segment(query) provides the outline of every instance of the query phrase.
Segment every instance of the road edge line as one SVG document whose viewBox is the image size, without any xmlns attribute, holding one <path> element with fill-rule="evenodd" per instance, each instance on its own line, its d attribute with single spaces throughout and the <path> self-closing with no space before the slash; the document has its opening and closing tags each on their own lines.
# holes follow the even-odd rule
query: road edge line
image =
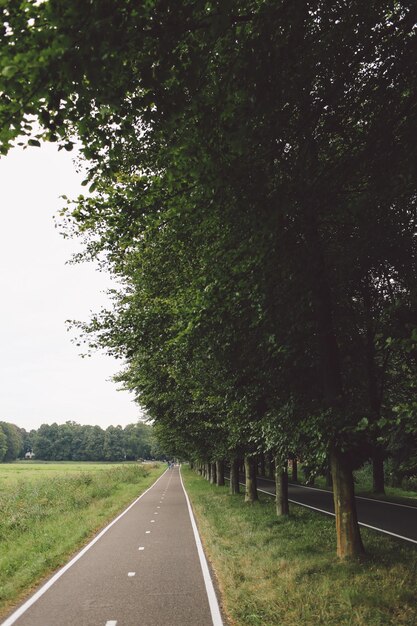
<svg viewBox="0 0 417 626">
<path fill-rule="evenodd" d="M 417 544 L 417 540 L 412 539 L 374 526 L 372 526 L 363 522 L 358 522 L 359 526 L 365 527 L 390 536 L 415 544 Z M 335 517 L 335 513 L 321 509 L 296 501 L 292 499 L 287 499 L 292 503 L 296 505 L 304 507 L 321 513 Z M 259 489 L 260 492 L 275 498 L 275 494 Z M 409 508 L 415 508 L 414 506 Z"/>
<path fill-rule="evenodd" d="M 79 552 L 65 565 L 60 569 L 36 592 L 7 618 L 0 626 L 12 626 L 40 597 L 44 595 L 63 574 L 67 571 L 115 524 L 147 493 L 148 493 L 165 474 L 168 470 L 166 469 L 155 481 L 152 485 L 137 498 L 120 514 L 113 520 L 102 530 Z"/>
<path fill-rule="evenodd" d="M 388 500 L 383 500 L 376 498 L 369 497 L 355 494 L 355 498 L 357 499 L 395 506 L 412 509 L 417 509 L 417 505 L 408 505 L 401 503 Z M 318 491 L 325 493 L 334 494 L 331 490 L 314 487 L 306 485 L 302 485 L 297 483 L 289 482 L 289 486 Z M 261 479 L 270 482 L 274 483 L 274 481 L 267 478 L 261 477 Z M 400 497 L 407 498 L 409 496 L 398 496 Z"/>
<path fill-rule="evenodd" d="M 224 626 L 217 598 L 205 555 L 195 519 L 189 498 L 184 485 L 180 466 L 179 473 L 180 479 L 187 505 L 194 536 L 204 580 L 213 624 L 213 626 Z"/>
</svg>

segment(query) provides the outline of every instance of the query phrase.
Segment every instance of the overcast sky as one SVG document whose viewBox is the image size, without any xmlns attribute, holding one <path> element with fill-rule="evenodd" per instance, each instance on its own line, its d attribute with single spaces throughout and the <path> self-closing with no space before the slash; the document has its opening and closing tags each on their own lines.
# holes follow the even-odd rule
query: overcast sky
<svg viewBox="0 0 417 626">
<path fill-rule="evenodd" d="M 107 301 L 105 290 L 111 286 L 110 279 L 96 270 L 92 264 L 68 265 L 67 261 L 80 244 L 72 240 L 64 240 L 54 226 L 53 216 L 65 202 L 58 196 L 76 197 L 84 189 L 80 185 L 83 175 L 76 172 L 72 153 L 58 150 L 52 143 L 41 148 L 13 149 L 7 156 L 0 159 L 0 342 L 1 349 L 0 370 L 0 420 L 8 421 L 26 429 L 37 428 L 41 423 L 64 422 L 70 419 L 83 424 L 98 424 L 104 428 L 111 424 L 125 425 L 137 421 L 141 411 L 127 391 L 117 391 L 117 385 L 109 380 L 121 367 L 121 363 L 101 353 L 82 359 L 66 328 L 65 319 L 88 320 L 91 311 L 98 311 Z"/>
</svg>

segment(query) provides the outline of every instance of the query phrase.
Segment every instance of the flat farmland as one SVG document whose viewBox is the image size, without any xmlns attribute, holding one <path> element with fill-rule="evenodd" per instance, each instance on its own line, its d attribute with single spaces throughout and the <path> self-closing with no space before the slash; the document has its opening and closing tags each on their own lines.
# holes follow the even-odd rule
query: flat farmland
<svg viewBox="0 0 417 626">
<path fill-rule="evenodd" d="M 11 463 L 4 463 L 0 464 L 0 491 L 7 490 L 9 486 L 15 485 L 21 481 L 24 482 L 38 480 L 42 480 L 58 476 L 68 476 L 84 473 L 93 473 L 111 470 L 120 467 L 137 466 L 137 463 L 74 462 L 69 461 L 57 462 L 25 461 L 18 461 Z"/>
<path fill-rule="evenodd" d="M 0 464 L 0 617 L 10 610 L 12 606 L 20 601 L 46 576 L 62 565 L 94 535 L 141 493 L 148 488 L 165 469 L 162 464 L 64 462 L 60 463 L 22 462 L 23 463 Z"/>
</svg>

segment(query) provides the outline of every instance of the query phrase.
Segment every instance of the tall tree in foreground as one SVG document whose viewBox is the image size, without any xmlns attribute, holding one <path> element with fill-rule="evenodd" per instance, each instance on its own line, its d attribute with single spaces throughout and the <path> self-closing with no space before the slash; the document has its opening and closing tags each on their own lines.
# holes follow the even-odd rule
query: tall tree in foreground
<svg viewBox="0 0 417 626">
<path fill-rule="evenodd" d="M 0 60 L 3 100 L 0 111 L 3 152 L 20 132 L 31 134 L 30 116 L 37 115 L 44 129 L 28 141 L 35 146 L 42 135 L 71 149 L 71 132 L 82 138 L 84 155 L 91 163 L 88 179 L 97 195 L 91 200 L 81 198 L 72 215 L 77 231 L 91 234 L 86 251 L 94 257 L 104 253 L 104 262 L 124 281 L 131 306 L 115 311 L 122 314 L 122 334 L 110 315 L 99 328 L 128 361 L 128 381 L 161 423 L 186 426 L 199 448 L 201 432 L 210 431 L 220 394 L 204 394 L 200 383 L 202 347 L 209 336 L 198 332 L 210 295 L 218 293 L 226 300 L 217 317 L 218 335 L 227 347 L 213 362 L 224 365 L 232 327 L 240 330 L 237 339 L 245 356 L 245 342 L 257 337 L 256 363 L 261 366 L 257 376 L 235 350 L 237 367 L 225 367 L 226 397 L 234 411 L 220 412 L 232 434 L 256 433 L 249 446 L 258 445 L 256 424 L 268 414 L 278 416 L 288 399 L 274 380 L 287 369 L 292 397 L 310 410 L 303 422 L 306 432 L 321 436 L 331 460 L 335 501 L 339 557 L 359 556 L 363 550 L 356 518 L 352 474 L 355 461 L 366 454 L 361 445 L 364 429 L 363 388 L 352 361 L 352 343 L 359 346 L 365 326 L 351 323 L 358 312 L 357 280 L 378 285 L 383 268 L 407 281 L 410 296 L 416 292 L 415 275 L 383 246 L 367 246 L 370 235 L 399 244 L 401 234 L 410 242 L 415 237 L 416 147 L 411 139 L 416 119 L 416 8 L 412 2 L 344 0 L 335 4 L 317 0 L 290 3 L 285 1 L 179 2 L 174 12 L 169 3 L 154 1 L 134 6 L 128 1 L 112 6 L 97 1 L 66 3 L 25 1 L 20 7 L 7 0 L 2 5 L 4 23 Z M 161 253 L 156 267 L 149 262 L 165 236 L 175 254 L 175 269 Z M 306 361 L 310 377 L 319 381 L 309 399 L 297 383 Z M 181 382 L 179 372 L 186 372 L 184 354 L 191 356 L 189 375 Z M 236 279 L 245 268 L 252 291 Z M 192 267 L 187 256 L 187 246 L 197 253 Z M 231 285 L 231 296 L 227 298 L 225 284 Z M 181 419 L 180 407 L 186 407 L 187 415 Z M 276 430 L 285 426 L 277 417 Z"/>
</svg>

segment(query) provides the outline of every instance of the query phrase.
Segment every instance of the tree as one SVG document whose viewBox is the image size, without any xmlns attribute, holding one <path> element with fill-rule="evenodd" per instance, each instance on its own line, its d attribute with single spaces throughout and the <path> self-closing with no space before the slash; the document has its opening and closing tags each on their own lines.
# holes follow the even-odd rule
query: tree
<svg viewBox="0 0 417 626">
<path fill-rule="evenodd" d="M 7 18 L 0 61 L 6 96 L 0 112 L 4 150 L 20 132 L 32 132 L 27 116 L 37 113 L 44 129 L 30 143 L 44 136 L 71 149 L 71 133 L 79 133 L 90 168 L 88 179 L 96 196 L 82 199 L 68 213 L 76 232 L 87 236 L 86 256 L 100 257 L 127 286 L 112 312 L 94 320 L 101 344 L 128 359 L 124 378 L 168 436 L 169 427 L 182 447 L 215 461 L 222 436 L 231 452 L 244 443 L 250 455 L 262 444 L 261 422 L 269 415 L 277 430 L 276 442 L 282 449 L 288 440 L 282 408 L 294 400 L 295 432 L 304 424 L 306 449 L 320 438 L 332 465 L 339 557 L 359 556 L 363 549 L 356 520 L 352 471 L 378 442 L 379 410 L 375 402 L 374 379 L 383 369 L 371 353 L 375 322 L 384 319 L 387 334 L 395 320 L 388 313 L 380 278 L 388 271 L 387 286 L 395 279 L 413 295 L 416 283 L 410 263 L 398 254 L 404 241 L 414 241 L 416 147 L 411 139 L 415 121 L 416 48 L 415 7 L 409 1 L 277 2 L 180 2 L 173 13 L 168 3 L 151 2 L 139 7 L 123 2 L 111 9 L 99 2 L 75 3 L 65 12 L 54 2 L 35 3 L 25 0 L 25 13 L 6 0 L 3 11 Z M 357 295 L 368 281 L 384 313 L 367 307 L 365 294 Z M 366 373 L 364 385 L 352 360 L 353 346 L 361 347 L 358 370 Z M 368 246 L 370 232 L 377 244 Z M 307 372 L 305 390 L 299 383 Z"/>
<path fill-rule="evenodd" d="M 55 445 L 59 435 L 59 427 L 57 423 L 54 423 L 50 425 L 46 424 L 42 424 L 37 431 L 34 443 L 34 451 L 36 458 L 44 460 L 56 460 L 55 453 Z"/>
<path fill-rule="evenodd" d="M 0 429 L 5 436 L 7 446 L 2 460 L 5 462 L 9 462 L 13 461 L 17 459 L 21 450 L 22 443 L 22 439 L 21 434 L 17 426 L 13 424 L 6 422 L 0 422 Z"/>
<path fill-rule="evenodd" d="M 122 461 L 126 459 L 126 452 L 124 432 L 121 426 L 110 426 L 105 430 L 103 450 L 104 459 L 108 461 Z"/>
<path fill-rule="evenodd" d="M 27 452 L 33 452 L 34 443 L 36 432 L 35 428 L 28 432 L 23 428 L 19 428 L 22 439 L 22 446 L 20 451 L 19 456 L 23 458 Z"/>
<path fill-rule="evenodd" d="M 95 461 L 100 461 L 104 460 L 104 443 L 105 433 L 103 429 L 99 426 L 87 426 L 85 432 L 84 447 L 86 460 Z"/>
<path fill-rule="evenodd" d="M 152 453 L 153 438 L 152 431 L 152 426 L 142 423 L 141 423 L 127 425 L 124 429 L 126 452 L 126 460 L 148 459 L 152 457 Z"/>
<path fill-rule="evenodd" d="M 1 427 L 0 428 L 0 462 L 3 462 L 5 458 L 7 450 L 7 439 L 6 435 Z"/>
</svg>

